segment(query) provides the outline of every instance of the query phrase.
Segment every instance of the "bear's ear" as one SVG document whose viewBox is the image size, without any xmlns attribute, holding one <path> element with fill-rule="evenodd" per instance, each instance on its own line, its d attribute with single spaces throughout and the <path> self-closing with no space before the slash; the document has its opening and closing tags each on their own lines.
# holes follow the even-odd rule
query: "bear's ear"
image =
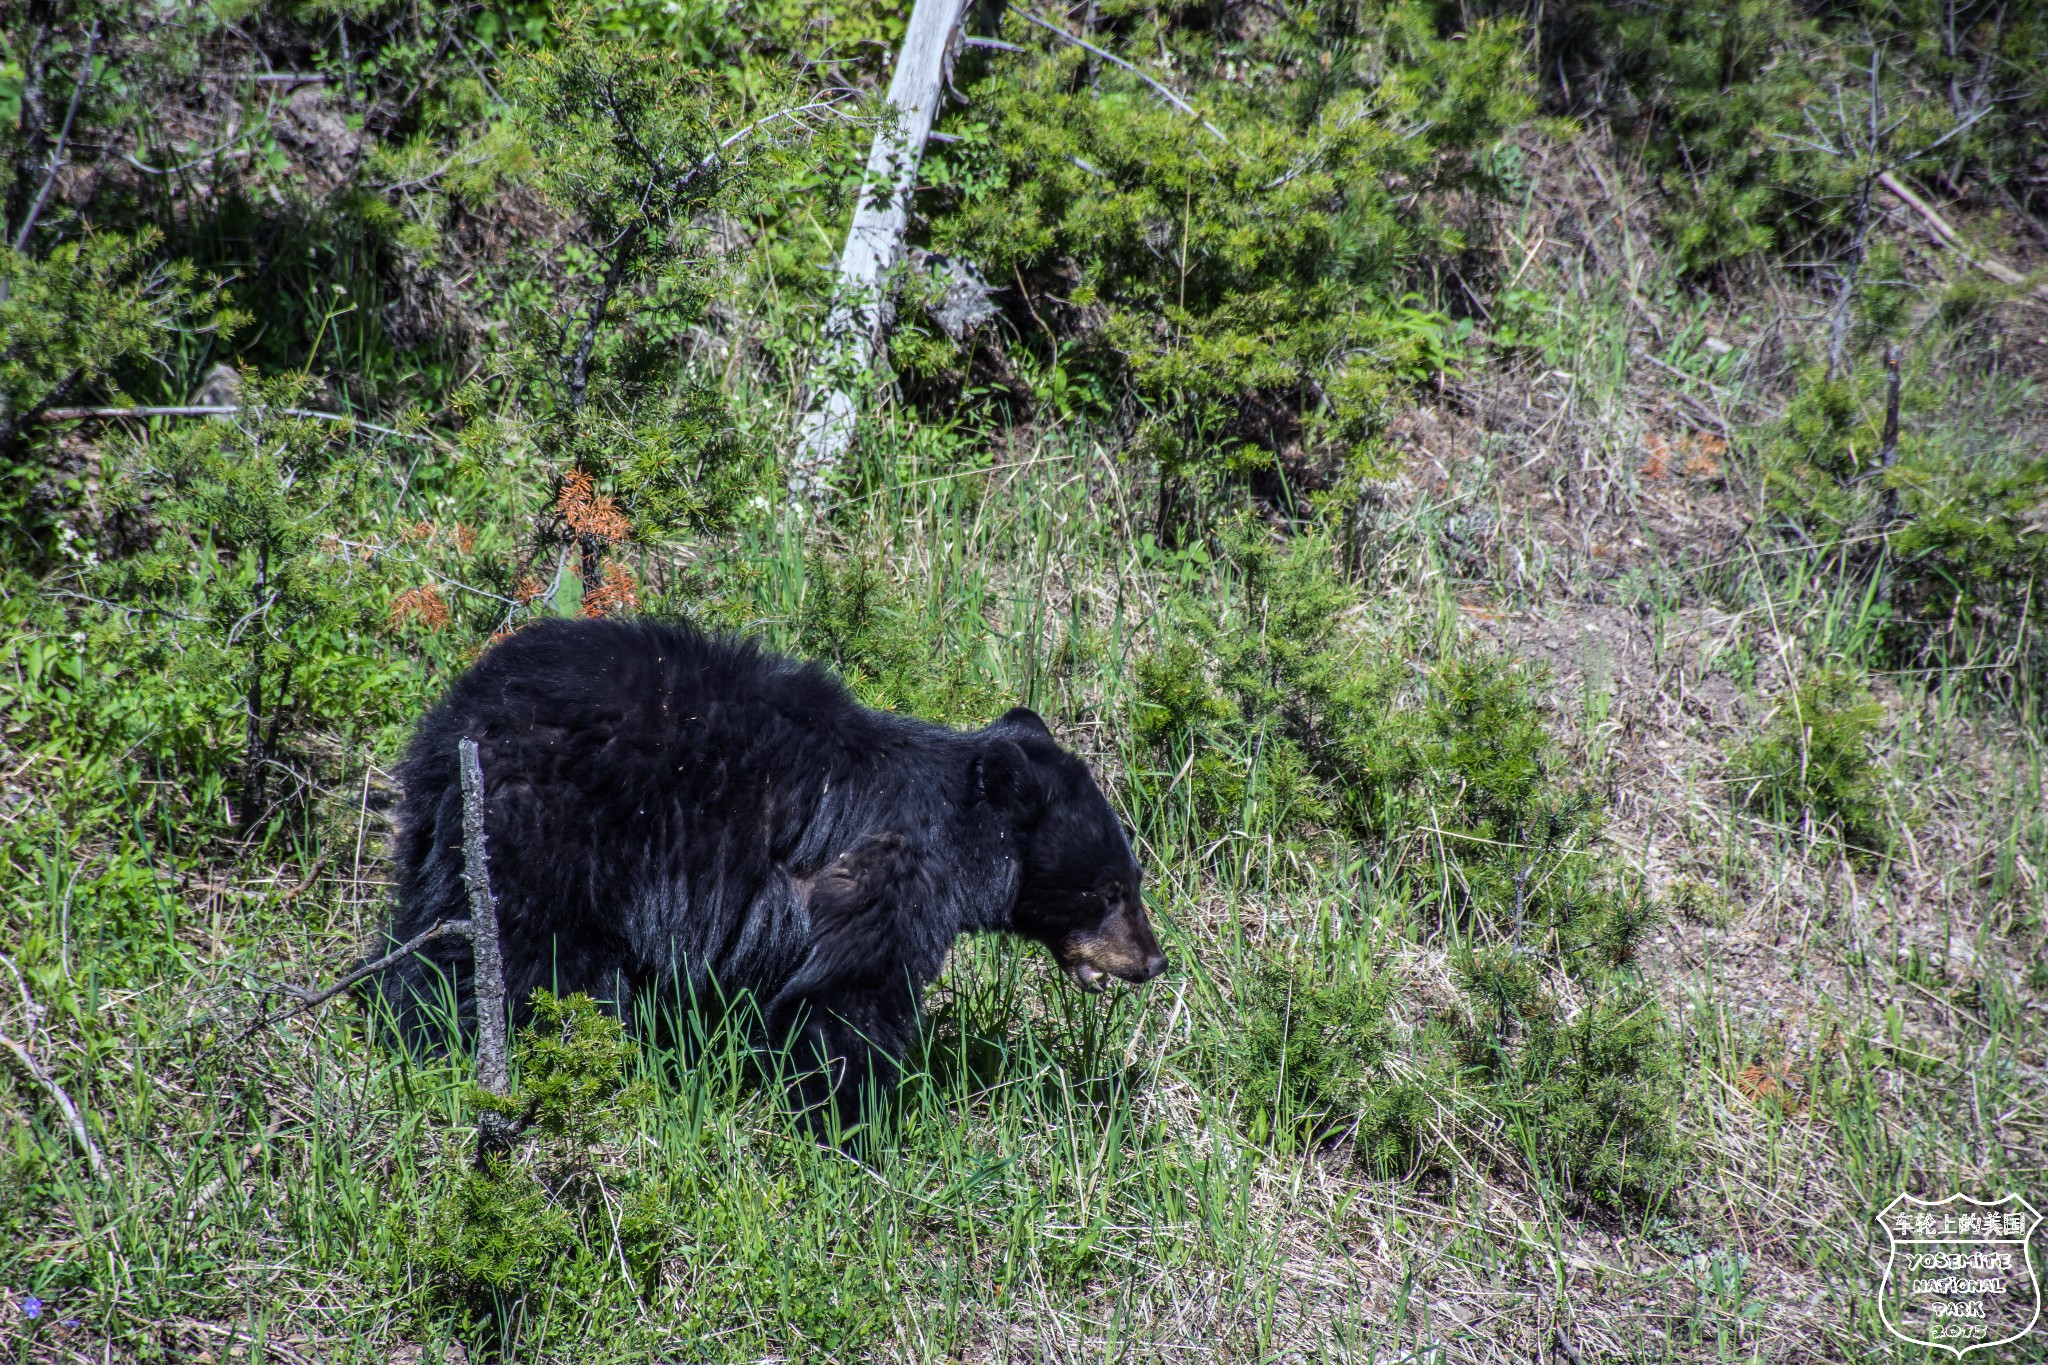
<svg viewBox="0 0 2048 1365">
<path fill-rule="evenodd" d="M 1007 739 L 996 739 L 985 743 L 970 764 L 970 796 L 974 802 L 987 805 L 1012 816 L 1021 827 L 1035 823 L 1043 812 L 1046 800 L 1042 784 L 1033 766 L 1019 745 Z"/>
<path fill-rule="evenodd" d="M 997 723 L 998 727 L 1022 729 L 1048 739 L 1052 738 L 1051 732 L 1039 714 L 1027 707 L 1017 706 L 1005 713 Z"/>
</svg>

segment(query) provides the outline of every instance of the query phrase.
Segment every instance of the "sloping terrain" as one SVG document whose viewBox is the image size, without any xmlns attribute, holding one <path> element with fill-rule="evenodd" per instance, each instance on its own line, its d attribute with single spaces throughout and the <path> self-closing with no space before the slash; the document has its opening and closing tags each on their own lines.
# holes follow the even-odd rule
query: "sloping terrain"
<svg viewBox="0 0 2048 1365">
<path fill-rule="evenodd" d="M 951 275 L 904 273 L 890 360 L 826 508 L 789 494 L 791 432 L 902 13 L 849 6 L 196 6 L 158 14 L 54 0 L 0 19 L 0 111 L 12 173 L 0 270 L 0 1069 L 0 1351 L 22 1361 L 866 1360 L 1451 1361 L 1923 1360 L 1881 1318 L 1890 1200 L 2048 1192 L 2048 865 L 2037 588 L 2048 549 L 2044 167 L 2048 26 L 2032 14 L 1759 4 L 1713 17 L 1624 6 L 1088 7 L 977 16 L 913 202 L 916 244 L 974 267 L 995 313 L 958 337 L 938 317 Z M 1035 948 L 985 939 L 956 948 L 901 1093 L 853 1149 L 819 1146 L 793 1122 L 739 1029 L 696 1014 L 620 1029 L 573 1005 L 519 1049 L 521 1084 L 573 1071 L 582 1099 L 478 1174 L 470 1060 L 405 1057 L 377 1043 L 351 997 L 296 1011 L 291 996 L 346 972 L 389 912 L 396 759 L 413 719 L 478 652 L 537 615 L 675 615 L 827 662 L 868 702 L 966 727 L 1030 703 L 1095 767 L 1131 830 L 1174 970 L 1146 988 L 1080 996 Z M 2038 1333 L 1973 1359 L 2043 1359 Z M 1945 230 L 1884 185 L 1914 184 Z"/>
</svg>

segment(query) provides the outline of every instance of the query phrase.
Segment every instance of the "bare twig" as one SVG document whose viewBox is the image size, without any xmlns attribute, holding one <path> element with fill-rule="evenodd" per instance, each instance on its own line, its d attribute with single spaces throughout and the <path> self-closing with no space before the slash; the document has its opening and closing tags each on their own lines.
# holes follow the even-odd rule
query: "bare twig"
<svg viewBox="0 0 2048 1365">
<path fill-rule="evenodd" d="M 462 784 L 464 875 L 469 890 L 473 955 L 473 989 L 477 1026 L 477 1073 L 479 1086 L 491 1096 L 508 1096 L 510 1085 L 505 993 L 496 904 L 489 882 L 484 818 L 485 796 L 477 742 L 464 738 L 458 745 Z M 479 1115 L 477 1157 L 480 1166 L 487 1158 L 509 1151 L 517 1129 L 505 1116 L 488 1109 Z"/>
<path fill-rule="evenodd" d="M 1897 454 L 1901 390 L 1901 375 L 1898 349 L 1896 345 L 1889 345 L 1883 361 L 1887 372 L 1886 413 L 1878 462 L 1880 470 L 1888 470 L 1896 463 Z M 1896 485 L 1887 483 L 1884 496 L 1884 525 L 1889 526 L 1897 517 L 1898 498 Z"/>
<path fill-rule="evenodd" d="M 1872 190 L 1876 182 L 1875 174 L 1866 174 L 1861 183 L 1847 268 L 1841 272 L 1836 303 L 1830 316 L 1830 339 L 1826 374 L 1831 380 L 1841 367 L 1847 348 L 1849 313 L 1865 258 L 1867 237 L 1871 226 L 1870 203 Z M 1872 49 L 1869 77 L 1869 124 L 1867 154 L 1872 163 L 1876 163 L 1888 132 L 1880 128 L 1882 104 L 1880 82 L 1881 49 Z"/>
<path fill-rule="evenodd" d="M 258 1020 L 249 1031 L 317 1007 L 327 1002 L 361 981 L 382 972 L 436 939 L 449 936 L 471 936 L 472 924 L 468 919 L 438 922 L 377 960 L 366 964 L 321 991 L 310 991 L 287 985 L 280 988 L 296 1002 L 288 1010 Z"/>
<path fill-rule="evenodd" d="M 73 1138 L 85 1154 L 94 1177 L 104 1179 L 107 1173 L 104 1160 L 85 1123 L 81 1112 L 63 1087 L 39 1061 L 26 1044 L 0 1033 L 0 1046 L 12 1053 L 32 1079 L 44 1088 L 61 1114 Z M 19 969 L 10 958 L 0 953 L 0 964 L 4 964 L 14 977 L 21 997 L 29 1029 L 34 1030 L 44 1010 L 35 1002 Z"/>
<path fill-rule="evenodd" d="M 0 1035 L 0 1046 L 13 1053 L 24 1068 L 48 1093 L 62 1114 L 74 1139 L 85 1153 L 94 1176 L 103 1179 L 106 1174 L 104 1161 L 85 1124 L 79 1110 L 59 1082 L 41 1065 L 25 1045 L 5 1035 Z"/>
<path fill-rule="evenodd" d="M 1110 63 L 1136 76 L 1176 108 L 1199 124 L 1221 142 L 1228 145 L 1230 140 L 1224 133 L 1203 117 L 1184 99 L 1169 88 L 1134 65 L 1026 10 L 1019 9 L 1017 13 L 1024 19 Z"/>
<path fill-rule="evenodd" d="M 93 53 L 100 30 L 99 20 L 95 20 L 88 36 L 74 88 L 58 138 L 50 154 L 45 173 L 36 197 L 29 208 L 13 244 L 16 252 L 24 250 L 39 216 L 53 187 L 57 173 L 63 164 L 68 140 L 83 92 L 91 78 Z"/>
</svg>

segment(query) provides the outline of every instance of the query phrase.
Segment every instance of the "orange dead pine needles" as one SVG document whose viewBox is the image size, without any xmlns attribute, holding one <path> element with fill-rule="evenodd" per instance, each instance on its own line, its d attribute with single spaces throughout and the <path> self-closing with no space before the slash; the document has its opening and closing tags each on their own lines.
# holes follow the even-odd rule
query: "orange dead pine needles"
<svg viewBox="0 0 2048 1365">
<path fill-rule="evenodd" d="M 612 544 L 624 542 L 631 534 L 631 523 L 610 496 L 596 492 L 591 476 L 583 470 L 572 470 L 564 477 L 555 508 L 570 529 L 580 538 Z"/>
<path fill-rule="evenodd" d="M 415 622 L 431 630 L 439 630 L 448 625 L 451 618 L 447 602 L 437 585 L 429 583 L 404 590 L 393 599 L 390 609 L 390 623 L 395 626 Z"/>
<path fill-rule="evenodd" d="M 582 603 L 581 614 L 587 617 L 600 617 L 638 609 L 639 601 L 636 581 L 628 570 L 616 563 L 605 563 L 602 573 L 602 582 L 594 586 L 587 586 Z"/>
</svg>

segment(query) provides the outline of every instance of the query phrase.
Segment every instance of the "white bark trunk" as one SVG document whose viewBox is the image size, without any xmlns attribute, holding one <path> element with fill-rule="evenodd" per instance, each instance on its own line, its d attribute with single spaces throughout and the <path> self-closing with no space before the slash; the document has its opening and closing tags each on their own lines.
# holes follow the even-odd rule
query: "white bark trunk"
<svg viewBox="0 0 2048 1365">
<path fill-rule="evenodd" d="M 828 499 L 831 480 L 856 431 L 856 393 L 893 318 L 887 275 L 903 258 L 909 196 L 914 187 L 922 151 L 935 118 L 949 63 L 949 51 L 965 8 L 965 0 L 916 0 L 887 96 L 891 121 L 878 131 L 870 150 L 862 190 L 840 262 L 834 303 L 808 380 L 809 398 L 799 429 L 790 489 L 821 509 Z"/>
</svg>

